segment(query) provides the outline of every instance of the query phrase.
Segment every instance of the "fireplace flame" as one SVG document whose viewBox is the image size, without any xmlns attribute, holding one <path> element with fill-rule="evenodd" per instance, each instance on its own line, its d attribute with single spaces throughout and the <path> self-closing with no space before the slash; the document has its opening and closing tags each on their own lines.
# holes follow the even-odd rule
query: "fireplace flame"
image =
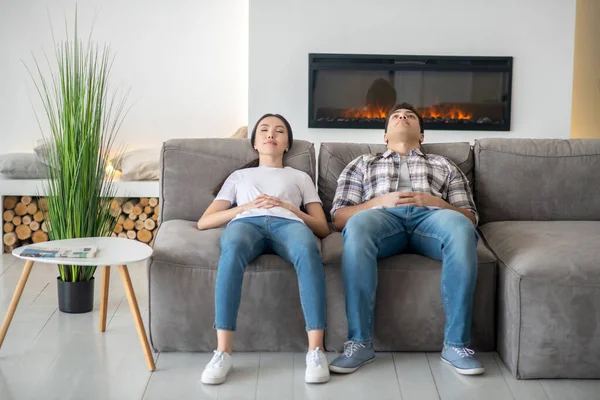
<svg viewBox="0 0 600 400">
<path fill-rule="evenodd" d="M 473 115 L 457 106 L 449 104 L 441 105 L 442 104 L 437 104 L 424 109 L 418 109 L 423 118 L 444 118 L 458 120 L 472 119 Z M 380 106 L 369 104 L 362 108 L 355 108 L 344 111 L 343 118 L 386 118 L 389 110 L 387 110 Z"/>
<path fill-rule="evenodd" d="M 346 118 L 386 118 L 388 110 L 380 106 L 367 104 L 365 107 L 357 109 L 349 109 L 345 111 L 343 116 Z"/>
<path fill-rule="evenodd" d="M 454 105 L 449 104 L 443 105 L 437 104 L 425 109 L 421 109 L 420 111 L 423 118 L 446 118 L 450 119 L 459 120 L 472 119 L 472 114 L 467 112 L 459 107 Z"/>
</svg>

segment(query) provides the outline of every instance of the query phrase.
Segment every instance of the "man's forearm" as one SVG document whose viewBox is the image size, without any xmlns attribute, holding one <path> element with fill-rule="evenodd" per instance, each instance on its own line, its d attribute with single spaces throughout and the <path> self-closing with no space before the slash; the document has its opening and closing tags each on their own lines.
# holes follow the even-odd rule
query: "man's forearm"
<svg viewBox="0 0 600 400">
<path fill-rule="evenodd" d="M 335 213 L 333 217 L 333 225 L 336 230 L 339 231 L 343 230 L 348 220 L 355 214 L 361 211 L 369 209 L 378 205 L 378 201 L 376 197 L 366 202 L 355 206 L 348 206 L 338 209 Z"/>
</svg>

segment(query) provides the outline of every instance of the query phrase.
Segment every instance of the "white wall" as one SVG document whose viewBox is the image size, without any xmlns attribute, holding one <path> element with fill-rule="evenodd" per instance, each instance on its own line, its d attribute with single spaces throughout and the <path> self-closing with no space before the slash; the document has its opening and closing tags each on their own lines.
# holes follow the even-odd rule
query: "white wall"
<svg viewBox="0 0 600 400">
<path fill-rule="evenodd" d="M 118 137 L 132 148 L 152 147 L 170 138 L 189 137 L 227 137 L 239 127 L 247 123 L 248 62 L 248 0 L 179 0 L 175 1 L 163 0 L 95 0 L 34 0 L 20 1 L 0 0 L 0 153 L 15 151 L 31 151 L 33 144 L 41 135 L 35 119 L 32 104 L 42 113 L 41 104 L 21 59 L 29 66 L 33 65 L 32 53 L 43 60 L 43 49 L 51 55 L 50 20 L 58 39 L 65 39 L 65 18 L 71 28 L 76 3 L 79 11 L 79 28 L 81 34 L 88 34 L 96 15 L 93 38 L 97 42 L 110 44 L 116 54 L 111 81 L 113 86 L 130 91 L 130 111 Z"/>
<path fill-rule="evenodd" d="M 376 130 L 308 129 L 308 53 L 408 54 L 413 55 L 514 56 L 511 132 L 426 131 L 426 142 L 471 141 L 484 137 L 568 138 L 570 131 L 574 41 L 575 0 L 406 0 L 374 0 L 368 1 L 328 0 L 283 1 L 279 0 L 252 0 L 250 4 L 249 85 L 249 125 L 265 112 L 279 112 L 291 121 L 296 137 L 318 143 L 328 141 L 382 143 L 383 132 Z"/>
</svg>

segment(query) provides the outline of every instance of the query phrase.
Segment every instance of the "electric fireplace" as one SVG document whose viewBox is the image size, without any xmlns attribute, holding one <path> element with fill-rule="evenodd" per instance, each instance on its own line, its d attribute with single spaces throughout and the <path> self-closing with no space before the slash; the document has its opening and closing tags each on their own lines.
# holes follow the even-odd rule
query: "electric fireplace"
<svg viewBox="0 0 600 400">
<path fill-rule="evenodd" d="M 383 129 L 387 113 L 396 103 L 407 102 L 415 106 L 423 117 L 425 130 L 463 130 L 510 131 L 512 66 L 512 57 L 415 56 L 399 55 L 309 54 L 309 128 L 364 128 Z"/>
</svg>

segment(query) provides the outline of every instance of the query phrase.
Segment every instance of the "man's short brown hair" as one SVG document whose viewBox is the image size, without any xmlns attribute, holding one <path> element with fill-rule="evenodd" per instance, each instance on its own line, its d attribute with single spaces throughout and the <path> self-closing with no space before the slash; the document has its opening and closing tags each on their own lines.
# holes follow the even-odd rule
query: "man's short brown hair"
<svg viewBox="0 0 600 400">
<path fill-rule="evenodd" d="M 419 121 L 420 131 L 422 133 L 424 133 L 423 120 L 421 116 L 415 107 L 411 104 L 404 102 L 403 103 L 397 104 L 388 114 L 386 118 L 385 124 L 385 128 L 384 132 L 388 133 L 387 132 L 387 131 L 389 120 L 392 114 L 396 111 L 400 109 L 404 109 L 412 111 L 417 117 Z"/>
</svg>

